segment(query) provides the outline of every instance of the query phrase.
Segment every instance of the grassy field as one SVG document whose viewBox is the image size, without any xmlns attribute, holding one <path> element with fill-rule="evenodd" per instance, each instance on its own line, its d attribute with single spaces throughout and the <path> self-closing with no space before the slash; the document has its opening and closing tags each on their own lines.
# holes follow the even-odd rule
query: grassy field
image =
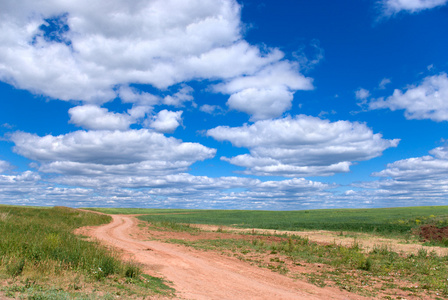
<svg viewBox="0 0 448 300">
<path fill-rule="evenodd" d="M 120 261 L 116 254 L 94 242 L 85 240 L 73 234 L 73 230 L 80 227 L 104 224 L 110 222 L 110 217 L 81 211 L 65 207 L 43 208 L 6 206 L 0 205 L 0 292 L 11 298 L 36 299 L 115 299 L 119 297 L 126 299 L 141 295 L 161 294 L 170 294 L 171 290 L 158 278 L 142 275 L 137 265 Z"/>
<path fill-rule="evenodd" d="M 375 233 L 387 236 L 403 236 L 411 233 L 412 229 L 424 224 L 434 224 L 440 227 L 448 225 L 448 206 L 427 207 L 386 208 L 374 209 L 341 209 L 294 211 L 250 211 L 228 210 L 168 210 L 146 209 L 94 209 L 105 213 L 136 214 L 151 214 L 147 216 L 139 216 L 140 220 L 150 221 L 195 224 L 209 224 L 251 228 L 300 231 L 305 230 L 324 230 Z"/>
</svg>

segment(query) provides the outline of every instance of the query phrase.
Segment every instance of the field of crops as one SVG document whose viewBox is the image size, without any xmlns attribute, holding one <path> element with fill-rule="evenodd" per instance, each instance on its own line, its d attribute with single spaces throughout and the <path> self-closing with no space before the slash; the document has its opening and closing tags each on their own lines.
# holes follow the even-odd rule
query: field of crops
<svg viewBox="0 0 448 300">
<path fill-rule="evenodd" d="M 300 231 L 305 230 L 319 230 L 348 231 L 372 233 L 372 232 L 384 235 L 401 235 L 409 233 L 412 229 L 425 224 L 434 224 L 440 227 L 448 225 L 448 206 L 429 206 L 427 207 L 385 208 L 373 209 L 340 209 L 293 211 L 251 211 L 229 210 L 167 210 L 145 209 L 95 209 L 104 212 L 109 213 L 132 214 L 150 214 L 139 218 L 146 221 L 168 222 L 194 224 L 209 224 L 253 228 Z"/>
</svg>

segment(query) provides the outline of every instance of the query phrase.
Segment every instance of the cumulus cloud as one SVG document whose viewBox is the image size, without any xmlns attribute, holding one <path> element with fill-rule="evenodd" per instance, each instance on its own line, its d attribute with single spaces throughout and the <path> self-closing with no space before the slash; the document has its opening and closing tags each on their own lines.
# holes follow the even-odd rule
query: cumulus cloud
<svg viewBox="0 0 448 300">
<path fill-rule="evenodd" d="M 399 13 L 399 12 L 404 11 L 411 13 L 419 12 L 423 10 L 435 8 L 436 7 L 445 5 L 448 1 L 448 0 L 382 0 L 380 3 L 383 9 L 383 13 L 388 16 Z"/>
<path fill-rule="evenodd" d="M 231 45 L 240 39 L 240 6 L 234 1 L 220 1 L 198 0 L 186 2 L 177 0 L 163 1 L 138 1 L 131 3 L 121 0 L 114 0 L 112 5 L 105 5 L 100 1 L 79 1 L 72 3 L 61 1 L 12 1 L 6 0 L 1 3 L 1 21 L 2 34 L 0 70 L 2 79 L 19 87 L 64 100 L 74 99 L 90 101 L 106 101 L 115 97 L 114 86 L 131 82 L 152 84 L 160 89 L 202 74 L 200 69 L 196 70 L 180 67 L 185 64 L 188 57 L 197 57 L 216 48 Z M 50 22 L 66 27 L 67 31 L 48 32 L 44 26 Z"/>
<path fill-rule="evenodd" d="M 367 90 L 363 88 L 359 88 L 359 89 L 355 91 L 355 93 L 356 99 L 360 100 L 364 100 L 366 99 L 370 96 L 370 92 Z"/>
<path fill-rule="evenodd" d="M 446 199 L 448 195 L 448 146 L 442 146 L 431 150 L 428 155 L 420 157 L 415 157 L 401 160 L 388 164 L 385 170 L 371 174 L 373 176 L 380 177 L 380 180 L 358 183 L 353 185 L 358 188 L 363 188 L 355 194 L 359 198 L 368 198 L 375 202 L 380 206 L 400 206 L 423 205 L 441 205 L 446 204 Z"/>
<path fill-rule="evenodd" d="M 140 173 L 149 176 L 153 174 L 164 174 L 175 173 L 186 170 L 194 162 L 211 158 L 215 155 L 216 150 L 208 148 L 197 143 L 184 143 L 174 138 L 168 138 L 161 134 L 143 129 L 139 130 L 117 131 L 78 131 L 58 136 L 47 135 L 43 137 L 23 132 L 17 132 L 11 135 L 11 139 L 15 144 L 14 150 L 19 154 L 40 163 L 40 170 L 44 172 L 66 174 L 131 174 Z"/>
<path fill-rule="evenodd" d="M 109 112 L 107 109 L 103 108 L 93 105 L 86 105 L 82 106 L 79 106 L 69 109 L 70 120 L 69 122 L 81 127 L 88 129 L 99 130 L 126 130 L 129 128 L 130 124 L 134 122 L 133 118 L 127 114 L 121 114 Z"/>
<path fill-rule="evenodd" d="M 193 101 L 194 97 L 190 94 L 194 91 L 191 87 L 184 85 L 179 91 L 171 96 L 171 95 L 166 96 L 163 100 L 163 104 L 170 105 L 178 107 L 183 106 L 184 102 L 186 102 Z"/>
<path fill-rule="evenodd" d="M 224 208 L 233 207 L 237 209 L 298 209 L 312 207 L 328 207 L 326 203 L 316 201 L 316 196 L 320 199 L 331 199 L 331 194 L 328 190 L 336 186 L 304 179 L 293 179 L 278 181 L 268 181 L 264 182 L 254 178 L 228 177 L 211 178 L 204 176 L 195 176 L 183 173 L 153 177 L 145 176 L 114 176 L 110 175 L 94 176 L 72 175 L 55 177 L 45 181 L 34 173 L 29 171 L 22 174 L 11 176 L 0 175 L 0 202 L 11 204 L 44 205 L 65 205 L 75 207 L 95 206 L 124 207 L 145 207 L 174 208 L 178 207 L 187 208 Z M 56 183 L 60 187 L 53 187 Z M 73 189 L 72 185 L 78 186 Z"/>
<path fill-rule="evenodd" d="M 372 174 L 373 176 L 382 177 L 388 177 L 402 181 L 414 181 L 432 179 L 440 179 L 441 177 L 448 182 L 447 174 L 448 176 L 448 146 L 440 147 L 431 150 L 427 156 L 412 158 L 401 160 L 395 162 L 387 165 L 387 168 L 383 171 Z"/>
<path fill-rule="evenodd" d="M 398 145 L 399 140 L 384 140 L 380 134 L 375 134 L 364 124 L 345 121 L 332 122 L 313 117 L 301 115 L 294 118 L 288 117 L 282 119 L 258 121 L 252 125 L 245 125 L 241 127 L 234 127 L 220 126 L 207 131 L 207 135 L 219 141 L 230 141 L 234 146 L 248 148 L 250 153 L 230 158 L 221 157 L 232 164 L 247 168 L 243 173 L 258 175 L 298 176 L 327 176 L 343 172 L 348 172 L 351 164 L 355 161 L 364 161 L 381 155 L 384 150 Z"/>
<path fill-rule="evenodd" d="M 161 103 L 162 99 L 158 96 L 149 93 L 143 92 L 131 87 L 127 86 L 121 86 L 118 91 L 118 95 L 122 100 L 123 102 L 128 103 L 135 103 L 141 106 L 143 106 L 152 107 Z"/>
<path fill-rule="evenodd" d="M 232 207 L 242 209 L 292 209 L 305 208 L 311 203 L 315 203 L 317 195 L 321 199 L 328 199 L 332 196 L 328 190 L 337 187 L 333 185 L 299 178 L 277 181 L 262 181 L 258 179 L 235 177 L 224 177 L 212 178 L 204 176 L 196 176 L 184 173 L 156 177 L 138 176 L 125 176 L 121 177 L 111 176 L 103 176 L 98 178 L 82 176 L 66 176 L 57 178 L 55 182 L 64 185 L 76 185 L 94 189 L 99 188 L 118 187 L 114 193 L 120 192 L 128 197 L 133 197 L 136 206 L 142 206 L 142 203 L 150 203 L 154 207 L 163 207 L 169 203 L 170 207 L 207 208 L 219 208 Z M 156 201 L 162 199 L 166 201 Z"/>
<path fill-rule="evenodd" d="M 191 87 L 184 86 L 174 95 L 159 97 L 138 90 L 135 85 L 151 85 L 160 90 L 189 81 L 206 79 L 216 83 L 225 82 L 214 90 L 230 95 L 228 104 L 230 108 L 252 114 L 254 120 L 275 117 L 291 107 L 292 96 L 296 90 L 308 90 L 312 88 L 312 80 L 301 75 L 299 63 L 286 60 L 280 50 L 273 48 L 261 49 L 242 40 L 241 7 L 236 0 L 194 0 L 186 2 L 181 0 L 132 1 L 114 0 L 107 5 L 98 0 L 69 2 L 57 0 L 4 0 L 0 5 L 0 79 L 16 87 L 61 100 L 81 100 L 89 104 L 101 104 L 121 96 L 123 101 L 151 107 L 158 104 L 181 106 L 188 101 L 193 101 Z M 275 107 L 275 112 L 266 112 Z"/>
<path fill-rule="evenodd" d="M 369 107 L 371 109 L 381 109 L 388 108 L 393 111 L 398 110 L 404 110 L 406 119 L 430 119 L 439 122 L 448 120 L 448 78 L 446 73 L 440 73 L 442 74 L 427 77 L 418 85 L 408 86 L 404 92 L 397 89 L 394 90 L 393 94 L 385 99 L 383 98 L 376 99 L 370 102 Z"/>
<path fill-rule="evenodd" d="M 213 105 L 205 104 L 198 109 L 201 111 L 210 114 L 218 114 L 223 113 L 223 108 L 217 105 Z"/>
<path fill-rule="evenodd" d="M 215 90 L 222 93 L 231 94 L 227 104 L 232 109 L 245 112 L 251 115 L 251 120 L 260 120 L 273 118 L 281 116 L 283 112 L 289 110 L 292 104 L 293 97 L 295 90 L 309 90 L 313 89 L 312 80 L 300 74 L 294 70 L 294 64 L 283 62 L 268 67 L 264 69 L 252 76 L 239 77 L 228 82 L 215 86 Z"/>
<path fill-rule="evenodd" d="M 171 133 L 175 131 L 177 127 L 181 125 L 182 120 L 182 116 L 181 118 L 183 112 L 181 111 L 173 112 L 175 111 L 161 110 L 157 115 L 153 116 L 152 120 L 149 122 L 149 126 L 159 132 L 164 133 Z"/>
</svg>

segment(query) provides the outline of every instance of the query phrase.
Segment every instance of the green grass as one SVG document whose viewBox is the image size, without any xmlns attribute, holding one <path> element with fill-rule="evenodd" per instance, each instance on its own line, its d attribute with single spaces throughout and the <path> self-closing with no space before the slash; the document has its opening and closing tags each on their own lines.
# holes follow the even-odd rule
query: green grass
<svg viewBox="0 0 448 300">
<path fill-rule="evenodd" d="M 120 261 L 117 255 L 97 243 L 85 240 L 73 234 L 74 229 L 84 226 L 92 226 L 108 223 L 112 219 L 108 216 L 95 214 L 64 207 L 44 208 L 19 207 L 15 206 L 0 206 L 0 280 L 6 282 L 1 290 L 16 297 L 22 292 L 36 295 L 33 299 L 44 299 L 56 297 L 55 299 L 76 298 L 77 296 L 70 296 L 70 290 L 82 298 L 81 286 L 95 286 L 99 284 L 99 292 L 104 288 L 114 287 L 110 289 L 120 293 L 124 290 L 128 294 L 134 294 L 143 289 L 145 293 L 152 293 L 148 283 L 142 278 L 140 268 L 134 264 Z M 51 283 L 59 286 L 56 290 L 47 285 Z"/>
<path fill-rule="evenodd" d="M 394 235 L 403 236 L 410 233 L 412 229 L 424 224 L 435 224 L 441 227 L 448 226 L 448 206 L 426 207 L 387 208 L 375 209 L 341 209 L 294 211 L 251 211 L 229 210 L 187 210 L 127 209 L 94 209 L 102 212 L 126 214 L 151 214 L 147 216 L 138 217 L 142 220 L 154 222 L 168 222 L 192 224 L 208 224 L 267 229 L 300 231 L 307 230 L 322 230 L 376 233 L 387 236 Z"/>
<path fill-rule="evenodd" d="M 175 209 L 161 209 L 139 208 L 94 208 L 88 207 L 90 208 L 83 208 L 83 209 L 95 211 L 100 212 L 107 214 L 170 214 L 185 213 L 196 212 L 200 212 L 203 210 L 197 210 Z"/>
</svg>

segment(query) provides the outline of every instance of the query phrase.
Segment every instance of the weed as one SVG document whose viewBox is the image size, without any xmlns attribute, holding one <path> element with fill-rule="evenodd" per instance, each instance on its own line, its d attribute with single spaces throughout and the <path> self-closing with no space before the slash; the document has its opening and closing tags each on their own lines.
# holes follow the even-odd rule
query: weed
<svg viewBox="0 0 448 300">
<path fill-rule="evenodd" d="M 1 213 L 0 214 L 0 221 L 5 222 L 7 222 L 10 216 L 9 212 L 3 212 Z"/>
<path fill-rule="evenodd" d="M 359 264 L 358 267 L 360 269 L 366 271 L 370 271 L 372 267 L 372 263 L 373 263 L 371 258 L 369 257 L 365 258 L 367 259 L 362 259 Z"/>
<path fill-rule="evenodd" d="M 23 258 L 21 258 L 16 261 L 14 260 L 9 263 L 6 268 L 7 274 L 13 277 L 15 277 L 21 274 L 22 274 L 25 264 L 25 259 Z"/>
<path fill-rule="evenodd" d="M 126 266 L 125 272 L 125 276 L 128 278 L 138 278 L 141 274 L 141 270 L 137 266 L 129 264 L 130 265 Z"/>
</svg>

